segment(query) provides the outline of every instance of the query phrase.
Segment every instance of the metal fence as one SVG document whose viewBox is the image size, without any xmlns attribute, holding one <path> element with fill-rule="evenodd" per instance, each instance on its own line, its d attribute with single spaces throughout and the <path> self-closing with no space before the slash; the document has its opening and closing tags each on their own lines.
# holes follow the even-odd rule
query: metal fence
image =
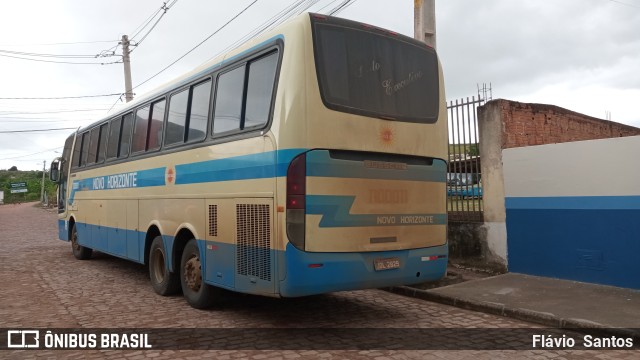
<svg viewBox="0 0 640 360">
<path fill-rule="evenodd" d="M 483 191 L 481 174 L 477 114 L 477 108 L 484 104 L 485 100 L 479 96 L 451 101 L 447 105 L 448 115 L 449 159 L 447 181 L 447 209 L 450 222 L 483 222 Z"/>
</svg>

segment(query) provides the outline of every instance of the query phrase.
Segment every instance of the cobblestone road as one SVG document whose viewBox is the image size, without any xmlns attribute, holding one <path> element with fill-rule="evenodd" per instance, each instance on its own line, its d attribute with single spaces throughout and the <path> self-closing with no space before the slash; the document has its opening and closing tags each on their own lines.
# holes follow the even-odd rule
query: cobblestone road
<svg viewBox="0 0 640 360">
<path fill-rule="evenodd" d="M 38 208 L 30 204 L 0 206 L 0 280 L 2 284 L 0 302 L 0 328 L 288 328 L 378 328 L 383 325 L 392 328 L 530 328 L 534 325 L 501 317 L 473 312 L 376 290 L 346 292 L 296 299 L 273 299 L 261 297 L 235 295 L 217 308 L 205 311 L 193 309 L 180 296 L 160 297 L 150 287 L 146 267 L 98 253 L 90 261 L 77 261 L 72 255 L 69 243 L 57 240 L 56 212 Z M 309 358 L 390 359 L 453 358 L 468 359 L 519 358 L 552 359 L 582 357 L 606 359 L 635 359 L 639 353 L 630 351 L 499 351 L 477 350 L 458 351 L 410 350 L 387 351 L 369 350 L 206 350 L 104 350 L 0 351 L 0 358 L 120 358 L 133 359 L 152 358 L 283 359 Z"/>
</svg>

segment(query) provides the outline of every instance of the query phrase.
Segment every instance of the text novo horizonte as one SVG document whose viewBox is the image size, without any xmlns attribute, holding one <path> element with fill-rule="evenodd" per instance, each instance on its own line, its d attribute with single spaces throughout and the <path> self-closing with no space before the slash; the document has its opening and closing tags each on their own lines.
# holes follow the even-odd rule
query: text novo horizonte
<svg viewBox="0 0 640 360">
<path fill-rule="evenodd" d="M 405 224 L 434 224 L 435 222 L 434 216 L 430 215 L 392 215 L 388 216 L 377 216 L 376 221 L 376 225 L 392 225 L 396 224 L 400 225 Z"/>
<path fill-rule="evenodd" d="M 132 172 L 128 173 L 105 176 L 103 177 L 98 177 L 93 179 L 93 190 L 116 189 L 137 187 L 137 172 Z"/>
</svg>

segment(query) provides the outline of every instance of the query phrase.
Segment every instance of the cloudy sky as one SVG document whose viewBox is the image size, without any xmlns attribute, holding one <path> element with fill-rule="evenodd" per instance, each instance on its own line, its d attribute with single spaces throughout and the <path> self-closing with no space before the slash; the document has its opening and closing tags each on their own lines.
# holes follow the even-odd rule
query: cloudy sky
<svg viewBox="0 0 640 360">
<path fill-rule="evenodd" d="M 98 1 L 76 0 L 23 0 L 4 2 L 0 18 L 0 170 L 14 165 L 21 169 L 41 169 L 43 160 L 49 163 L 72 130 L 6 133 L 7 131 L 40 130 L 84 126 L 105 116 L 119 106 L 118 95 L 94 97 L 87 96 L 123 93 L 124 87 L 122 63 L 98 65 L 121 61 L 119 56 L 94 58 L 95 54 L 122 53 L 117 41 L 125 34 L 129 35 L 137 45 L 131 54 L 133 83 L 136 95 L 143 94 L 215 56 L 297 1 L 289 0 L 259 0 L 224 28 L 188 55 L 149 81 L 144 82 L 166 67 L 213 33 L 254 1 L 177 0 L 150 32 L 159 15 L 153 18 L 148 27 L 139 29 L 163 4 L 162 0 L 116 0 Z M 491 83 L 494 98 L 553 104 L 603 119 L 609 112 L 613 121 L 640 127 L 640 0 L 483 0 L 441 0 L 436 3 L 438 50 L 445 73 L 447 99 L 476 95 L 478 84 Z M 413 4 L 412 0 L 357 0 L 336 15 L 372 24 L 413 36 Z M 307 0 L 300 3 L 310 10 L 325 13 L 339 6 L 344 0 Z"/>
</svg>

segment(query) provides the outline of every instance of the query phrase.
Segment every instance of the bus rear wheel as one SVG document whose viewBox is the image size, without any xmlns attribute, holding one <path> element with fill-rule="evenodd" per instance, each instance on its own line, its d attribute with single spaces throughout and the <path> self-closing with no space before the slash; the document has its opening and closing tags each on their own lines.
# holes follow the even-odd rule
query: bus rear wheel
<svg viewBox="0 0 640 360">
<path fill-rule="evenodd" d="M 210 307 L 214 304 L 217 296 L 219 296 L 219 289 L 207 284 L 204 282 L 199 248 L 195 239 L 190 239 L 184 248 L 181 260 L 180 275 L 183 294 L 189 304 L 194 308 L 203 309 Z"/>
<path fill-rule="evenodd" d="M 149 251 L 149 261 L 148 266 L 151 284 L 156 293 L 163 296 L 174 294 L 180 289 L 180 282 L 178 272 L 170 272 L 166 265 L 166 259 L 167 259 L 162 237 L 160 236 L 156 236 L 153 241 Z"/>
<path fill-rule="evenodd" d="M 81 260 L 86 260 L 91 258 L 92 253 L 92 249 L 86 247 L 79 244 L 78 241 L 77 225 L 75 223 L 72 227 L 71 236 L 71 241 L 72 251 L 75 258 Z"/>
</svg>

